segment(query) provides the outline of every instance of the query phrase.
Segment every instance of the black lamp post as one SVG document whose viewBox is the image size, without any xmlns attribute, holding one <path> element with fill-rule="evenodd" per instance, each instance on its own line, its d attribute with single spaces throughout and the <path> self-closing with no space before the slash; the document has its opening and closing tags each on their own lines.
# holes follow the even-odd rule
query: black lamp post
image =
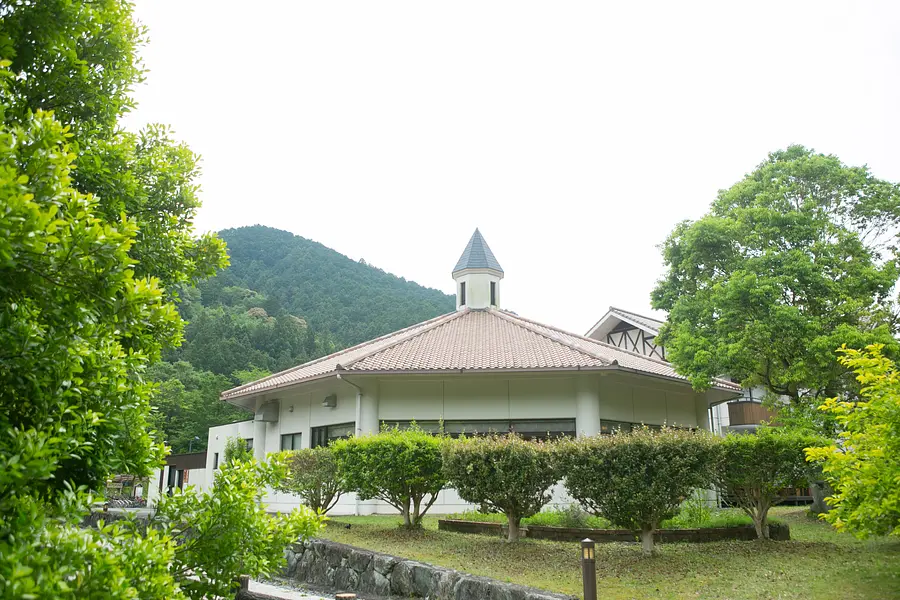
<svg viewBox="0 0 900 600">
<path fill-rule="evenodd" d="M 581 541 L 581 559 L 583 579 L 583 600 L 597 600 L 596 572 L 595 567 L 595 544 L 591 539 L 587 538 Z"/>
<path fill-rule="evenodd" d="M 197 440 L 198 441 L 200 440 L 199 436 L 193 436 L 195 437 L 191 440 L 189 440 L 189 453 L 193 452 L 192 451 L 192 445 L 193 441 Z"/>
</svg>

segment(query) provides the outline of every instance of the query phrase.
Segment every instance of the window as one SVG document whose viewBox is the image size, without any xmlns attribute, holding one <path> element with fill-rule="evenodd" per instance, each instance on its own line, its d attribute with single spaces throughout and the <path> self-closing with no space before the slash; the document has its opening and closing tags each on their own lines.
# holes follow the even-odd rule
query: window
<svg viewBox="0 0 900 600">
<path fill-rule="evenodd" d="M 461 281 L 460 286 L 460 306 L 465 306 L 466 304 L 466 283 Z"/>
<path fill-rule="evenodd" d="M 219 453 L 214 453 L 214 457 L 213 468 L 214 470 L 218 469 L 219 459 Z"/>
<path fill-rule="evenodd" d="M 496 282 L 490 282 L 490 303 L 493 307 L 497 305 L 496 296 Z"/>
<path fill-rule="evenodd" d="M 471 420 L 443 421 L 443 432 L 452 437 L 458 437 L 463 434 L 470 436 L 494 433 L 503 434 L 511 432 L 517 433 L 526 439 L 544 439 L 560 437 L 574 437 L 576 428 L 574 419 L 540 419 L 528 420 L 521 419 L 517 420 L 491 420 L 479 421 Z M 421 429 L 433 433 L 439 433 L 441 429 L 441 423 L 437 421 L 416 421 L 416 425 Z M 384 425 L 405 429 L 411 426 L 412 421 L 383 421 Z"/>
<path fill-rule="evenodd" d="M 301 449 L 301 433 L 293 433 L 291 434 L 285 434 L 281 436 L 281 450 L 297 450 Z"/>
<path fill-rule="evenodd" d="M 252 438 L 244 438 L 245 443 L 246 447 L 248 450 L 252 450 L 254 446 L 254 439 Z"/>
<path fill-rule="evenodd" d="M 353 435 L 355 430 L 355 423 L 344 423 L 332 425 L 312 428 L 311 433 L 311 447 L 327 446 L 332 442 L 338 439 L 346 439 Z"/>
</svg>

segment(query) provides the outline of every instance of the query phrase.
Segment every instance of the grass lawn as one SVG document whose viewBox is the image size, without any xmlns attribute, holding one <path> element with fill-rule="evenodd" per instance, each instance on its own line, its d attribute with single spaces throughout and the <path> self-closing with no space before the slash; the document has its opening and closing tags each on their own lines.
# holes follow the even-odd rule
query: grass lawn
<svg viewBox="0 0 900 600">
<path fill-rule="evenodd" d="M 775 509 L 775 517 L 791 526 L 791 542 L 721 542 L 697 544 L 680 543 L 659 545 L 659 556 L 644 560 L 638 543 L 598 544 L 596 554 L 600 598 L 717 598 L 740 599 L 784 598 L 813 599 L 879 599 L 900 598 L 900 540 L 875 539 L 861 542 L 848 534 L 839 534 L 828 525 L 806 516 L 804 508 L 782 507 Z M 579 596 L 582 595 L 578 544 L 525 539 L 516 544 L 507 544 L 498 538 L 437 531 L 437 517 L 426 517 L 424 531 L 410 532 L 398 528 L 400 517 L 334 517 L 334 521 L 353 524 L 349 530 L 335 525 L 325 529 L 324 538 L 489 577 Z"/>
</svg>

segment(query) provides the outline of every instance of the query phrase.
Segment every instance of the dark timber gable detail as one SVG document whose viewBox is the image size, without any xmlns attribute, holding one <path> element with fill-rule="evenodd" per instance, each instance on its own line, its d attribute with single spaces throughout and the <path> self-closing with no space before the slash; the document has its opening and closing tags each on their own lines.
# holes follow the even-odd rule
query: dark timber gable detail
<svg viewBox="0 0 900 600">
<path fill-rule="evenodd" d="M 665 351 L 663 347 L 655 344 L 655 336 L 649 336 L 641 329 L 634 327 L 627 323 L 622 322 L 607 334 L 607 343 L 626 350 L 638 353 L 658 359 L 665 360 Z"/>
</svg>

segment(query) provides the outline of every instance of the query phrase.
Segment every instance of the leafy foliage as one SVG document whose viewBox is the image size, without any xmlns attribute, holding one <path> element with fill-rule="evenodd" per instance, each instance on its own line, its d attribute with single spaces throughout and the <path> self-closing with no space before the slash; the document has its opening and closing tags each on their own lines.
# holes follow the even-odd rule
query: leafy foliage
<svg viewBox="0 0 900 600">
<path fill-rule="evenodd" d="M 675 515 L 681 503 L 694 489 L 709 486 L 713 480 L 719 455 L 717 438 L 707 433 L 665 428 L 657 432 L 642 427 L 629 433 L 579 438 L 563 442 L 560 448 L 560 466 L 569 494 L 588 510 L 620 526 L 640 531 L 645 555 L 654 552 L 653 531 L 659 528 L 661 522 Z"/>
<path fill-rule="evenodd" d="M 246 439 L 235 437 L 227 438 L 223 457 L 226 464 L 236 461 L 239 462 L 246 462 L 254 458 L 253 451 L 249 448 Z"/>
<path fill-rule="evenodd" d="M 861 537 L 872 535 L 900 535 L 900 380 L 894 363 L 883 355 L 881 346 L 875 345 L 860 351 L 848 348 L 842 348 L 840 362 L 854 372 L 861 387 L 861 398 L 857 401 L 844 401 L 838 398 L 827 399 L 820 409 L 834 415 L 840 427 L 839 443 L 807 449 L 808 459 L 822 462 L 824 474 L 836 492 L 829 500 L 834 508 L 823 516 L 838 529 L 850 531 Z"/>
<path fill-rule="evenodd" d="M 260 306 L 271 315 L 277 315 L 279 310 L 300 316 L 318 332 L 328 337 L 339 347 L 350 346 L 454 310 L 455 302 L 453 297 L 433 289 L 428 289 L 385 272 L 362 261 L 357 262 L 316 242 L 276 229 L 260 226 L 223 230 L 219 235 L 227 242 L 232 267 L 200 285 L 204 305 L 210 307 L 235 305 L 232 289 L 253 290 L 267 299 Z"/>
<path fill-rule="evenodd" d="M 763 427 L 754 434 L 730 434 L 722 440 L 722 459 L 718 482 L 735 504 L 753 519 L 758 537 L 768 539 L 768 511 L 780 501 L 786 489 L 804 486 L 811 470 L 805 462 L 804 449 L 822 442 L 820 437 L 792 429 Z"/>
<path fill-rule="evenodd" d="M 285 451 L 281 453 L 288 466 L 289 471 L 286 477 L 274 486 L 278 491 L 299 496 L 304 504 L 316 512 L 325 513 L 335 506 L 342 493 L 342 482 L 331 446 L 321 446 L 314 448 L 306 448 L 295 451 Z"/>
<path fill-rule="evenodd" d="M 155 124 L 136 134 L 121 130 L 117 120 L 135 106 L 129 92 L 144 76 L 137 49 L 146 39 L 146 31 L 131 18 L 132 5 L 124 0 L 77 1 L 71 0 L 43 0 L 39 2 L 5 3 L 0 10 L 0 57 L 11 59 L 11 71 L 17 76 L 9 81 L 4 95 L 9 122 L 25 122 L 32 110 L 52 111 L 56 120 L 69 128 L 71 146 L 78 169 L 72 174 L 72 187 L 82 193 L 95 195 L 96 204 L 92 212 L 108 224 L 123 224 L 125 218 L 137 228 L 129 250 L 136 278 L 156 277 L 167 294 L 175 293 L 174 284 L 197 283 L 227 264 L 223 242 L 213 235 L 194 236 L 192 221 L 200 204 L 196 191 L 197 158 L 186 146 L 174 142 L 166 128 Z"/>
<path fill-rule="evenodd" d="M 551 499 L 550 489 L 559 479 L 552 444 L 538 441 L 527 441 L 513 433 L 503 436 L 495 435 L 474 437 L 448 441 L 443 448 L 444 471 L 450 484 L 463 500 L 488 507 L 506 515 L 508 523 L 508 541 L 513 542 L 519 539 L 521 520 L 539 512 Z"/>
<path fill-rule="evenodd" d="M 443 472 L 441 450 L 443 439 L 414 427 L 404 430 L 386 428 L 378 434 L 335 441 L 332 446 L 338 469 L 341 474 L 344 490 L 356 492 L 361 499 L 381 499 L 401 512 L 405 528 L 421 528 L 421 519 L 436 500 L 438 493 L 446 484 L 446 478 Z"/>
<path fill-rule="evenodd" d="M 74 524 L 90 498 L 84 487 L 98 489 L 109 472 L 147 473 L 162 460 L 163 447 L 153 443 L 148 431 L 149 387 L 141 377 L 149 361 L 157 359 L 164 344 L 178 341 L 181 322 L 154 279 L 136 279 L 129 253 L 138 228 L 127 218 L 112 226 L 96 216 L 97 201 L 71 188 L 72 154 L 65 129 L 48 114 L 38 110 L 20 122 L 0 122 L 0 271 L 0 431 L 0 541 L 0 595 L 16 597 L 26 594 L 64 598 L 85 597 L 104 590 L 108 597 L 177 596 L 164 568 L 172 546 L 154 533 L 140 540 L 116 527 L 81 533 Z"/>
<path fill-rule="evenodd" d="M 147 378 L 158 384 L 153 398 L 154 411 L 150 414 L 153 427 L 174 453 L 182 453 L 190 450 L 202 450 L 206 447 L 209 427 L 247 419 L 250 413 L 220 400 L 221 392 L 234 386 L 235 382 L 230 378 L 205 371 L 198 371 L 189 363 L 181 361 L 176 363 L 158 362 L 147 370 Z"/>
<path fill-rule="evenodd" d="M 817 154 L 798 145 L 773 153 L 751 173 L 729 189 L 721 191 L 707 215 L 695 222 L 680 222 L 662 246 L 667 271 L 652 294 L 654 308 L 668 310 L 668 320 L 658 339 L 666 347 L 668 359 L 699 389 L 707 387 L 712 377 L 725 373 L 748 385 L 763 385 L 773 394 L 790 398 L 795 404 L 818 405 L 816 399 L 856 390 L 851 377 L 833 358 L 833 350 L 844 344 L 857 349 L 878 341 L 895 350 L 891 292 L 898 277 L 897 251 L 893 240 L 900 222 L 900 186 L 874 178 L 865 167 L 846 167 L 837 157 Z M 816 424 L 822 431 L 828 423 Z"/>
<path fill-rule="evenodd" d="M 266 464 L 253 460 L 228 462 L 217 471 L 211 489 L 200 496 L 190 491 L 163 497 L 159 502 L 153 524 L 160 526 L 179 542 L 171 564 L 179 584 L 186 596 L 198 600 L 216 597 L 227 597 L 235 594 L 240 574 L 255 576 L 271 574 L 284 564 L 284 550 L 289 544 L 315 535 L 324 525 L 325 517 L 305 507 L 296 508 L 289 514 L 269 515 L 261 502 L 266 488 L 282 480 L 287 474 L 286 464 L 277 457 L 271 457 Z"/>
</svg>

